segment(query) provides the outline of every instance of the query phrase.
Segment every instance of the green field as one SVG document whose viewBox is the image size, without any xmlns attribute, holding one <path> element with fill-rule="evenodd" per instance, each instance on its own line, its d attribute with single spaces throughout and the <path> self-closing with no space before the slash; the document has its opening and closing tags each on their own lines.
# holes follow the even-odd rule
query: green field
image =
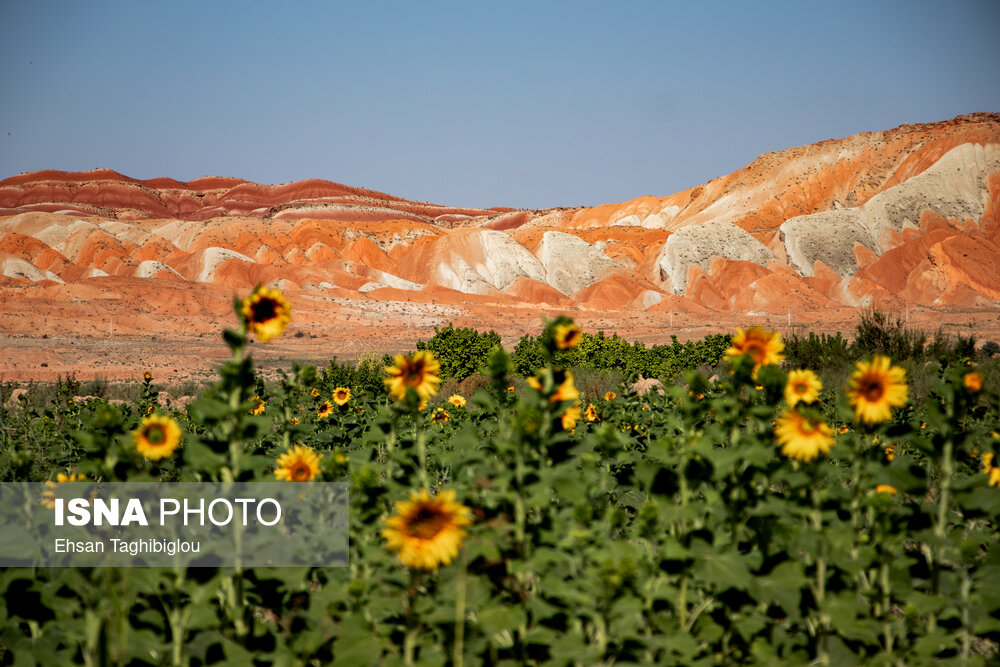
<svg viewBox="0 0 1000 667">
<path fill-rule="evenodd" d="M 351 488 L 349 568 L 221 569 L 12 568 L 0 571 L 0 664 L 177 665 L 233 664 L 456 665 L 768 664 L 897 665 L 995 663 L 1000 647 L 1000 457 L 1000 363 L 995 344 L 912 331 L 886 313 L 868 312 L 851 336 L 781 336 L 757 329 L 651 348 L 579 329 L 561 317 L 505 352 L 494 333 L 446 327 L 410 355 L 289 368 L 280 383 L 263 383 L 246 353 L 248 338 L 281 335 L 274 317 L 237 302 L 238 327 L 223 335 L 233 357 L 219 368 L 218 380 L 180 410 L 158 405 L 158 378 L 139 379 L 131 386 L 82 387 L 71 378 L 52 385 L 1 386 L 0 481 L 54 481 L 74 474 L 101 481 L 348 480 Z M 639 395 L 628 388 L 639 377 L 663 379 L 662 387 Z M 99 398 L 72 400 L 88 389 Z"/>
</svg>

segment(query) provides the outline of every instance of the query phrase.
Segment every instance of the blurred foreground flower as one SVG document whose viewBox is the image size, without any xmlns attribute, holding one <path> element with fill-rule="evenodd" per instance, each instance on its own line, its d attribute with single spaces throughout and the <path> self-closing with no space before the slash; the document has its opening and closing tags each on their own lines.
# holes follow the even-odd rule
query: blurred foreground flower
<svg viewBox="0 0 1000 667">
<path fill-rule="evenodd" d="M 834 443 L 831 428 L 823 422 L 806 416 L 795 410 L 786 410 L 777 420 L 774 429 L 775 436 L 782 446 L 781 453 L 787 457 L 803 461 L 810 461 L 814 459 L 821 453 L 826 454 Z"/>
<path fill-rule="evenodd" d="M 260 341 L 265 342 L 282 334 L 291 320 L 291 306 L 278 289 L 270 289 L 264 286 L 259 286 L 251 295 L 242 301 L 242 313 L 246 320 L 249 328 Z"/>
<path fill-rule="evenodd" d="M 572 348 L 579 344 L 582 339 L 582 331 L 580 327 L 574 324 L 571 323 L 567 324 L 560 324 L 555 327 L 553 337 L 557 348 L 563 350 Z"/>
<path fill-rule="evenodd" d="M 793 370 L 789 373 L 784 393 L 785 399 L 789 407 L 794 407 L 798 402 L 812 403 L 818 400 L 822 384 L 816 374 L 810 370 Z"/>
<path fill-rule="evenodd" d="M 784 358 L 783 351 L 785 346 L 781 339 L 780 333 L 767 331 L 760 327 L 750 327 L 745 330 L 740 326 L 732 339 L 731 346 L 725 353 L 725 358 L 730 361 L 743 355 L 747 355 L 753 360 L 754 364 L 752 375 L 755 379 L 758 371 L 762 366 L 779 364 Z"/>
<path fill-rule="evenodd" d="M 395 503 L 396 515 L 384 520 L 387 526 L 382 532 L 389 550 L 398 554 L 398 558 L 403 565 L 416 569 L 433 570 L 450 563 L 456 556 L 466 533 L 463 527 L 471 523 L 471 512 L 467 507 L 455 501 L 456 494 L 453 490 L 443 491 L 432 497 L 425 490 L 418 492 L 412 492 L 409 500 Z"/>
<path fill-rule="evenodd" d="M 988 452 L 982 457 L 983 467 L 983 472 L 989 477 L 989 486 L 1000 487 L 1000 467 L 993 465 L 994 456 L 993 452 Z"/>
</svg>

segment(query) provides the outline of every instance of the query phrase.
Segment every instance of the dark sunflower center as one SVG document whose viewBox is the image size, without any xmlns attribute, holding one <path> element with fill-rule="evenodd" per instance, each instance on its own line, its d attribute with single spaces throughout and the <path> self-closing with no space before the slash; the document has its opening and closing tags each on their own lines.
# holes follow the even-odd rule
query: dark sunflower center
<svg viewBox="0 0 1000 667">
<path fill-rule="evenodd" d="M 309 466 L 304 462 L 299 462 L 291 469 L 291 477 L 296 481 L 304 481 L 310 478 L 311 471 Z"/>
<path fill-rule="evenodd" d="M 275 318 L 277 314 L 277 304 L 273 299 L 267 298 L 262 298 L 255 303 L 252 308 L 253 313 L 252 318 L 253 322 L 263 323 Z"/>
<path fill-rule="evenodd" d="M 424 369 L 422 364 L 415 364 L 406 369 L 405 383 L 409 386 L 417 387 L 417 386 L 421 385 L 424 379 Z"/>
<path fill-rule="evenodd" d="M 796 385 L 795 389 L 796 393 L 800 394 L 804 394 L 806 393 L 808 389 L 807 385 L 803 383 L 800 383 Z"/>
<path fill-rule="evenodd" d="M 431 507 L 423 506 L 418 509 L 411 518 L 408 523 L 409 531 L 409 535 L 422 539 L 432 539 L 447 525 L 449 518 L 447 514 L 435 507 Z"/>
<path fill-rule="evenodd" d="M 871 402 L 878 402 L 883 397 L 885 390 L 884 384 L 876 380 L 870 380 L 863 388 L 863 395 L 866 401 Z"/>
<path fill-rule="evenodd" d="M 803 419 L 801 423 L 800 429 L 803 434 L 809 435 L 816 431 L 816 428 L 814 423 L 808 419 Z"/>
<path fill-rule="evenodd" d="M 161 445 L 166 439 L 166 435 L 161 425 L 152 425 L 147 428 L 145 436 L 147 441 L 152 445 Z"/>
</svg>

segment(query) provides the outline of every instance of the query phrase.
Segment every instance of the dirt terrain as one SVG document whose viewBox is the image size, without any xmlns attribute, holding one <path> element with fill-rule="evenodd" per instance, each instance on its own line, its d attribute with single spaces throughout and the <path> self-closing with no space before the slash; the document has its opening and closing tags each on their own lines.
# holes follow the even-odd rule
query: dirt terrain
<svg viewBox="0 0 1000 667">
<path fill-rule="evenodd" d="M 233 324 L 232 300 L 261 282 L 281 288 L 293 305 L 293 324 L 284 337 L 252 348 L 263 368 L 403 350 L 447 324 L 496 330 L 511 346 L 523 333 L 538 333 L 541 317 L 568 313 L 587 329 L 652 343 L 686 340 L 759 323 L 784 330 L 851 331 L 861 308 L 876 306 L 897 311 L 915 326 L 1000 340 L 1000 114 L 973 114 L 938 123 L 906 126 L 765 154 L 743 169 L 681 193 L 589 208 L 532 210 L 458 208 L 404 200 L 379 192 L 316 180 L 273 186 L 214 176 L 185 183 L 166 178 L 138 181 L 109 170 L 27 173 L 0 181 L 0 381 L 47 380 L 74 372 L 78 378 L 134 379 L 148 368 L 166 381 L 206 378 L 226 353 L 219 331 Z"/>
</svg>

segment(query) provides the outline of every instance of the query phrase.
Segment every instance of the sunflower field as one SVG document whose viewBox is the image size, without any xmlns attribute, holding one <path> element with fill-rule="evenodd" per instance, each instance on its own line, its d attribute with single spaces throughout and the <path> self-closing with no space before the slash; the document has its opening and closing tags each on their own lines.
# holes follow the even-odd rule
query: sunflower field
<svg viewBox="0 0 1000 667">
<path fill-rule="evenodd" d="M 482 386 L 468 395 L 444 390 L 440 357 L 429 345 L 384 364 L 382 392 L 341 383 L 337 371 L 296 365 L 277 384 L 262 383 L 246 350 L 249 337 L 265 341 L 285 334 L 292 308 L 278 291 L 259 288 L 234 304 L 239 327 L 223 332 L 232 357 L 220 367 L 218 381 L 181 411 L 158 407 L 153 376 L 145 374 L 139 400 L 73 402 L 61 394 L 42 408 L 27 401 L 0 410 L 1 481 L 48 481 L 51 487 L 83 481 L 348 481 L 350 486 L 350 560 L 348 568 L 11 568 L 0 570 L 0 664 L 21 665 L 666 665 L 987 665 L 1000 661 L 1000 414 L 995 361 L 974 355 L 932 362 L 872 352 L 842 368 L 836 387 L 818 369 L 789 365 L 781 335 L 752 326 L 725 337 L 721 361 L 696 357 L 696 364 L 719 362 L 711 376 L 694 370 L 646 395 L 630 395 L 624 386 L 585 395 L 567 360 L 590 339 L 569 318 L 556 318 L 531 342 L 532 368 L 519 376 L 511 355 L 495 344 L 484 357 Z"/>
</svg>

